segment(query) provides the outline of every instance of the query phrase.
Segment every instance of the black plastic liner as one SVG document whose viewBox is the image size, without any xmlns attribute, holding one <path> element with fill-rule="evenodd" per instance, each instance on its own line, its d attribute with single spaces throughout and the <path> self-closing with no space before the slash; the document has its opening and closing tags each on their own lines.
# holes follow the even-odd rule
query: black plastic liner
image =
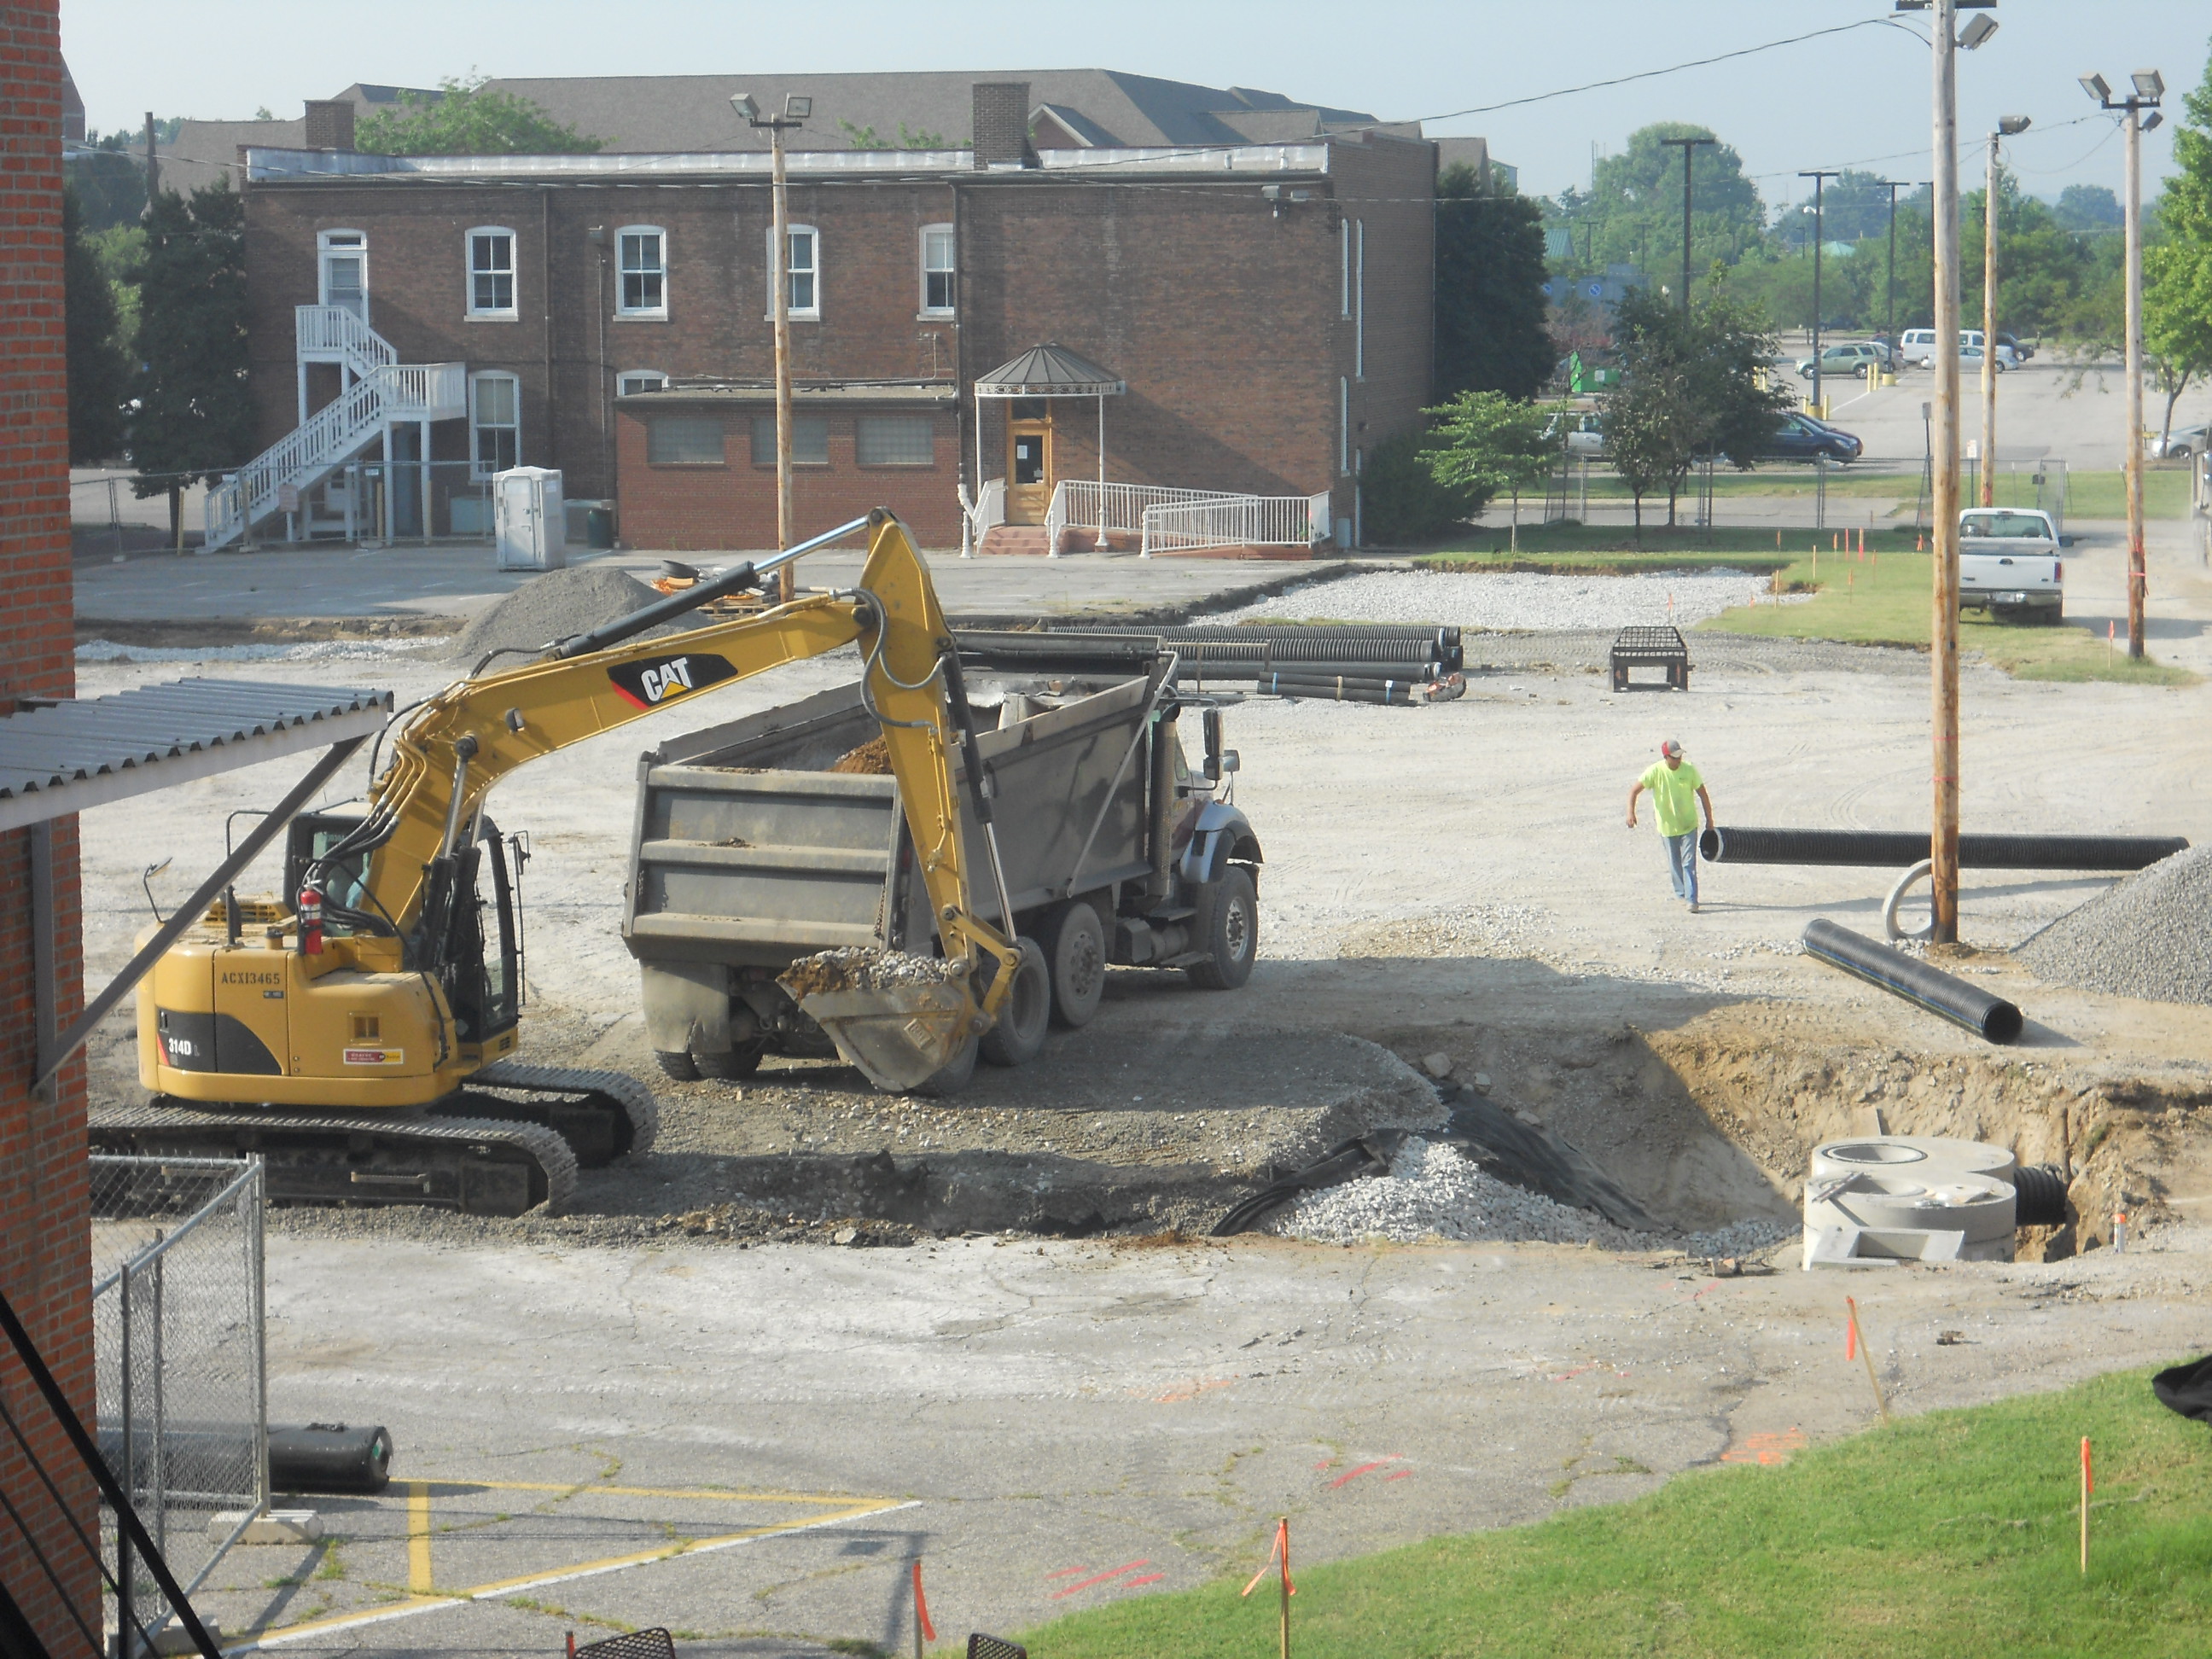
<svg viewBox="0 0 2212 1659">
<path fill-rule="evenodd" d="M 1930 837 L 1927 833 L 1735 827 L 1704 830 L 1698 843 L 1701 856 L 1708 862 L 1905 867 L 1931 857 Z M 2184 837 L 1968 834 L 1959 838 L 1961 868 L 2134 872 L 2189 848 Z"/>
<path fill-rule="evenodd" d="M 270 1425 L 269 1431 L 270 1485 L 273 1492 L 374 1494 L 387 1486 L 393 1448 L 390 1435 L 384 1426 L 318 1423 L 303 1425 Z"/>
<path fill-rule="evenodd" d="M 1996 1045 L 2009 1044 L 2020 1037 L 2025 1021 L 2018 1006 L 1880 942 L 1822 919 L 1814 919 L 1805 929 L 1802 939 L 1807 952 L 1969 1030 Z"/>
<path fill-rule="evenodd" d="M 273 1492 L 313 1493 L 375 1493 L 387 1486 L 393 1443 L 384 1426 L 320 1424 L 270 1426 L 268 1432 L 270 1484 Z M 131 1447 L 138 1484 L 155 1484 L 153 1465 L 157 1443 L 162 1464 L 161 1480 L 172 1492 L 236 1492 L 240 1467 L 251 1467 L 251 1429 L 243 1424 L 174 1419 L 162 1425 L 158 1437 L 151 1418 L 137 1422 Z M 103 1417 L 98 1429 L 101 1455 L 121 1479 L 125 1442 L 121 1422 Z"/>
</svg>

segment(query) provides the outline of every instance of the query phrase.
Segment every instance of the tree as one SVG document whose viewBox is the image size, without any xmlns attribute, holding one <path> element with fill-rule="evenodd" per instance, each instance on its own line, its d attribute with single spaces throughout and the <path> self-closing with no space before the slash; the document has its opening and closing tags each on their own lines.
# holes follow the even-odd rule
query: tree
<svg viewBox="0 0 2212 1659">
<path fill-rule="evenodd" d="M 2175 174 L 2166 181 L 2159 213 L 2160 240 L 2145 250 L 2144 334 L 2147 350 L 2160 368 L 2161 389 L 2167 392 L 2163 430 L 2170 435 L 2174 404 L 2191 379 L 2212 374 L 2212 63 L 2209 63 L 2202 82 L 2185 97 L 2185 118 L 2174 136 Z"/>
<path fill-rule="evenodd" d="M 1370 448 L 1365 454 L 1359 478 L 1362 533 L 1369 542 L 1400 545 L 1431 541 L 1474 516 L 1480 507 L 1464 489 L 1439 481 L 1421 453 L 1424 434 L 1417 430 L 1399 433 Z"/>
<path fill-rule="evenodd" d="M 590 154 L 601 150 L 605 141 L 557 122 L 537 102 L 487 88 L 487 77 L 472 74 L 468 79 L 443 78 L 435 94 L 402 89 L 398 109 L 375 112 L 357 125 L 356 149 L 368 153 L 406 155 L 431 155 Z"/>
<path fill-rule="evenodd" d="M 1437 180 L 1435 253 L 1435 386 L 1447 398 L 1468 390 L 1496 392 L 1522 400 L 1534 396 L 1553 371 L 1558 355 L 1548 331 L 1542 216 L 1537 204 L 1516 194 L 1483 191 L 1472 167 L 1462 164 L 1445 169 Z"/>
<path fill-rule="evenodd" d="M 1601 398 L 1607 457 L 1633 494 L 1636 541 L 1641 546 L 1642 499 L 1665 486 L 1672 495 L 1695 455 L 1695 423 L 1687 378 L 1680 364 L 1664 356 L 1639 352 L 1624 343 L 1623 356 L 1634 366 L 1624 368 L 1623 379 Z"/>
<path fill-rule="evenodd" d="M 123 406 L 130 373 L 129 359 L 121 343 L 115 297 L 96 254 L 83 238 L 79 200 L 74 189 L 65 189 L 64 198 L 65 331 L 70 461 L 76 465 L 112 459 L 124 450 L 125 434 Z"/>
<path fill-rule="evenodd" d="M 1680 270 L 1681 243 L 1681 150 L 1662 144 L 1663 138 L 1712 136 L 1711 128 L 1671 121 L 1647 126 L 1631 135 L 1624 152 L 1596 161 L 1590 192 L 1565 191 L 1547 209 L 1547 220 L 1575 228 L 1577 249 L 1587 251 L 1577 269 L 1622 263 Z M 1766 214 L 1757 188 L 1743 173 L 1741 156 L 1726 143 L 1698 150 L 1692 177 L 1692 252 L 1693 266 L 1703 269 L 1716 260 L 1731 265 L 1765 240 Z"/>
<path fill-rule="evenodd" d="M 2124 210 L 2114 192 L 2106 186 L 2075 183 L 2067 185 L 2061 194 L 2053 214 L 2060 228 L 2076 232 L 2116 231 L 2124 228 Z"/>
<path fill-rule="evenodd" d="M 137 408 L 129 424 L 138 495 L 168 495 L 173 536 L 179 528 L 181 487 L 191 476 L 208 481 L 243 464 L 256 450 L 254 411 L 247 380 L 247 309 L 243 202 L 223 179 L 185 197 L 161 191 L 149 212 L 138 329 Z"/>
<path fill-rule="evenodd" d="M 1547 434 L 1559 412 L 1488 390 L 1462 391 L 1450 403 L 1425 411 L 1436 421 L 1421 454 L 1440 484 L 1459 490 L 1477 512 L 1497 496 L 1510 491 L 1513 498 L 1512 544 L 1516 551 L 1519 495 L 1545 479 L 1559 453 L 1559 444 Z"/>
<path fill-rule="evenodd" d="M 838 125 L 856 150 L 876 151 L 894 149 L 904 150 L 972 149 L 972 143 L 966 141 L 953 143 L 943 134 L 927 130 L 910 131 L 903 121 L 899 124 L 896 145 L 884 143 L 872 124 L 862 127 L 842 118 Z"/>
</svg>

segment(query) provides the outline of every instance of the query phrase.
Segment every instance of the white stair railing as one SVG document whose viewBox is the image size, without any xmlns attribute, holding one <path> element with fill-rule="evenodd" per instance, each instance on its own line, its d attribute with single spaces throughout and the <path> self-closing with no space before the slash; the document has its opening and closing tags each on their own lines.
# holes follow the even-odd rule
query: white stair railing
<svg viewBox="0 0 2212 1659">
<path fill-rule="evenodd" d="M 340 361 L 357 376 L 365 376 L 378 368 L 394 366 L 398 360 L 396 349 L 348 308 L 320 305 L 295 307 L 295 355 L 300 361 Z"/>
<path fill-rule="evenodd" d="M 392 422 L 452 418 L 465 411 L 466 367 L 459 362 L 423 365 L 384 365 L 374 368 L 252 461 L 207 490 L 204 547 L 212 550 L 240 538 L 248 524 L 276 511 L 285 486 L 302 494 L 357 454 Z"/>
<path fill-rule="evenodd" d="M 964 520 L 963 557 L 972 556 L 990 529 L 1005 523 L 1005 479 L 994 477 L 982 484 L 979 498 L 971 502 L 964 481 L 957 486 L 957 494 Z"/>
<path fill-rule="evenodd" d="M 1148 558 L 1163 552 L 1186 552 L 1224 546 L 1311 546 L 1320 538 L 1325 516 L 1328 497 L 1322 495 L 1310 497 L 1219 496 L 1206 501 L 1150 505 L 1144 510 L 1140 556 Z"/>
</svg>

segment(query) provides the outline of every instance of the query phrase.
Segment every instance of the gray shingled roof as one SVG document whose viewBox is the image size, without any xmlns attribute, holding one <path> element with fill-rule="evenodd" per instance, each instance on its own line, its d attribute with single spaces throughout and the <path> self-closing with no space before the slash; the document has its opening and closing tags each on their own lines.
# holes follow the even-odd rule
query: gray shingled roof
<svg viewBox="0 0 2212 1659">
<path fill-rule="evenodd" d="M 1126 392 L 1126 381 L 1079 355 L 1057 343 L 1044 343 L 1032 348 L 973 381 L 973 390 L 981 396 L 1119 395 Z"/>
</svg>

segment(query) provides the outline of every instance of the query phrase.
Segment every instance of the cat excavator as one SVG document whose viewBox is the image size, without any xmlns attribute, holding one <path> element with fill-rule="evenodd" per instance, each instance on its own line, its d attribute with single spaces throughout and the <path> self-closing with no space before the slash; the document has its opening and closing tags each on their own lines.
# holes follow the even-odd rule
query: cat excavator
<svg viewBox="0 0 2212 1659">
<path fill-rule="evenodd" d="M 881 509 L 799 547 L 735 568 L 596 629 L 550 643 L 531 662 L 494 669 L 491 658 L 386 727 L 392 753 L 359 811 L 303 813 L 289 826 L 284 898 L 219 902 L 159 958 L 137 990 L 140 1075 L 152 1103 L 94 1111 L 94 1150 L 172 1157 L 261 1155 L 276 1202 L 428 1205 L 494 1216 L 561 1206 L 585 1167 L 651 1146 L 658 1109 L 652 1092 L 624 1073 L 531 1066 L 517 1057 L 524 944 L 518 886 L 526 841 L 501 834 L 484 811 L 495 783 L 526 763 L 779 666 L 858 644 L 865 704 L 879 721 L 936 927 L 939 957 L 837 951 L 798 963 L 785 982 L 852 1064 L 888 1090 L 957 1086 L 1021 974 L 1044 972 L 1043 962 L 974 913 L 970 883 L 988 873 L 1010 917 L 977 736 L 953 641 L 921 556 L 896 519 Z M 866 528 L 870 550 L 858 584 L 658 638 L 639 637 L 720 597 L 750 588 L 795 556 Z M 952 762 L 959 748 L 985 868 L 965 841 Z"/>
</svg>

